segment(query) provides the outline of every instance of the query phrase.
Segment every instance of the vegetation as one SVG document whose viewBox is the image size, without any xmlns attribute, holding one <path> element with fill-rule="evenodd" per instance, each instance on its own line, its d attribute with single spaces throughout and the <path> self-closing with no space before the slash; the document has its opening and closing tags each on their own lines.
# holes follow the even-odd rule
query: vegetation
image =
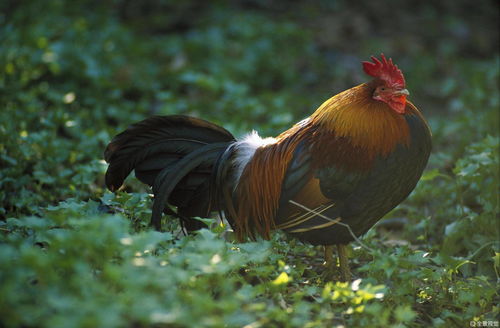
<svg viewBox="0 0 500 328">
<path fill-rule="evenodd" d="M 5 1 L 0 6 L 0 325 L 7 327 L 374 327 L 465 327 L 470 321 L 499 320 L 497 284 L 500 278 L 499 211 L 499 110 L 498 4 L 492 0 L 473 4 L 466 1 L 408 2 L 388 13 L 389 1 L 352 4 L 348 1 L 297 2 L 248 0 L 235 2 L 165 1 Z M 350 249 L 355 280 L 350 283 L 323 280 L 322 248 L 302 244 L 278 232 L 269 240 L 238 244 L 218 223 L 191 236 L 181 235 L 177 221 L 166 219 L 167 232 L 153 232 L 148 226 L 152 206 L 148 190 L 131 178 L 123 191 L 113 194 L 104 189 L 102 152 L 110 138 L 132 123 L 151 115 L 188 114 L 214 121 L 239 136 L 254 128 L 264 135 L 275 135 L 310 113 L 328 97 L 365 80 L 359 62 L 381 52 L 394 58 L 406 75 L 412 101 L 424 112 L 433 129 L 434 149 L 426 174 L 410 197 L 362 238 L 363 245 L 353 242 Z"/>
</svg>

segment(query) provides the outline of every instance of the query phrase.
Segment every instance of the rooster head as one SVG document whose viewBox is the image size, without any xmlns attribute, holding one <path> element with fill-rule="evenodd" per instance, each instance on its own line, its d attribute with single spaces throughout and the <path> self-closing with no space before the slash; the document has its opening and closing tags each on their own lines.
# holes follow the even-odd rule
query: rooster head
<svg viewBox="0 0 500 328">
<path fill-rule="evenodd" d="M 378 81 L 377 85 L 373 93 L 373 99 L 387 103 L 394 111 L 400 114 L 405 114 L 406 98 L 409 94 L 408 90 L 405 87 L 405 82 L 403 74 L 392 61 L 392 59 L 387 60 L 383 54 L 381 54 L 381 60 L 380 60 L 373 56 L 371 58 L 373 62 L 366 61 L 362 63 L 365 73 L 377 79 Z"/>
</svg>

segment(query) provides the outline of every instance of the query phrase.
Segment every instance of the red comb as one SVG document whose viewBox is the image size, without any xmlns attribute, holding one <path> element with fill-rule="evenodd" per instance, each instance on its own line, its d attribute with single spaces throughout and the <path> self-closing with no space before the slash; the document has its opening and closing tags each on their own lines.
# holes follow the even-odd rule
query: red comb
<svg viewBox="0 0 500 328">
<path fill-rule="evenodd" d="M 372 55 L 371 58 L 374 63 L 366 61 L 362 62 L 365 73 L 369 75 L 380 79 L 384 81 L 392 87 L 403 88 L 405 87 L 405 82 L 404 77 L 401 71 L 397 66 L 393 64 L 392 59 L 386 60 L 384 54 L 381 54 L 381 61 Z"/>
</svg>

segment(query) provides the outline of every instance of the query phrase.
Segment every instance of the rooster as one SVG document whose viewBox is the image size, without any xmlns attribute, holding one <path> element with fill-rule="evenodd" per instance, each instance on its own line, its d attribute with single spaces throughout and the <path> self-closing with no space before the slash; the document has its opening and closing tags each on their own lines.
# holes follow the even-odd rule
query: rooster
<svg viewBox="0 0 500 328">
<path fill-rule="evenodd" d="M 106 186 L 113 191 L 117 190 L 133 169 L 139 181 L 153 187 L 154 199 L 151 224 L 160 231 L 162 213 L 178 216 L 187 231 L 201 229 L 202 223 L 193 217 L 207 218 L 216 210 L 227 220 L 240 240 L 260 236 L 267 239 L 273 230 L 282 230 L 304 242 L 325 246 L 326 261 L 331 264 L 332 247 L 337 244 L 342 279 L 347 281 L 350 276 L 345 245 L 365 233 L 382 217 L 405 199 L 416 185 L 427 163 L 431 148 L 431 132 L 420 111 L 407 98 L 408 94 L 403 74 L 393 62 L 382 54 L 380 60 L 372 56 L 372 62 L 362 62 L 364 72 L 372 78 L 369 82 L 354 87 L 329 98 L 310 116 L 274 138 L 262 138 L 254 131 L 238 141 L 224 128 L 200 119 L 181 115 L 151 117 L 133 125 L 113 138 L 105 150 L 104 156 L 109 165 L 106 175 Z"/>
</svg>

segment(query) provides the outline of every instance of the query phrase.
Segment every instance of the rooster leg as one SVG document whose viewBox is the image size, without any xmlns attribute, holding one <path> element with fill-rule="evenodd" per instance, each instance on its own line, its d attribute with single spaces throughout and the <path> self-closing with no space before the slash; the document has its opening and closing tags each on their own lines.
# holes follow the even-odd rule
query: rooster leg
<svg viewBox="0 0 500 328">
<path fill-rule="evenodd" d="M 333 246 L 331 245 L 326 245 L 328 246 L 324 246 L 324 252 L 325 262 L 325 266 L 328 268 L 332 268 L 334 267 L 333 256 Z"/>
<path fill-rule="evenodd" d="M 340 269 L 341 277 L 342 281 L 348 282 L 351 278 L 351 274 L 349 266 L 348 256 L 347 252 L 347 248 L 345 244 L 337 244 L 337 248 L 338 252 Z"/>
<path fill-rule="evenodd" d="M 325 270 L 322 275 L 323 279 L 328 280 L 332 280 L 335 272 L 335 263 L 333 257 L 333 245 L 328 245 L 324 246 L 324 253 L 325 263 L 324 261 Z"/>
</svg>

